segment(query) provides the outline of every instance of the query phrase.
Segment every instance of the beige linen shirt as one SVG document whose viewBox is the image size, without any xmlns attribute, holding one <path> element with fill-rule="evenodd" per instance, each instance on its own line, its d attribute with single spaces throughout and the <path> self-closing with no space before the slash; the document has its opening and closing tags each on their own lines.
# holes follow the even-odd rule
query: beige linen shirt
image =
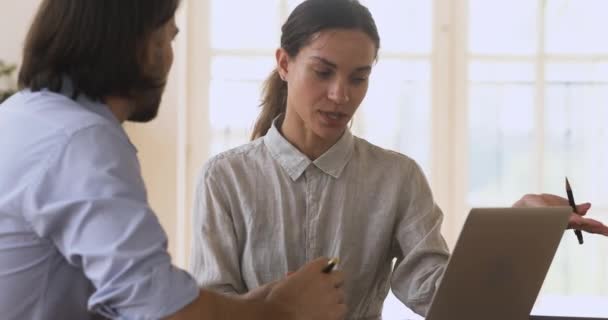
<svg viewBox="0 0 608 320">
<path fill-rule="evenodd" d="M 193 218 L 194 238 L 190 269 L 200 286 L 227 293 L 244 293 L 263 284 L 285 277 L 288 272 L 296 270 L 307 262 L 321 256 L 341 258 L 340 266 L 346 276 L 345 286 L 348 311 L 347 319 L 381 319 L 382 306 L 389 289 L 408 307 L 425 316 L 448 260 L 448 249 L 440 232 L 442 213 L 434 201 L 428 184 L 419 166 L 411 159 L 401 154 L 383 149 L 352 135 L 348 129 L 336 144 L 320 157 L 312 161 L 286 140 L 277 129 L 278 119 L 273 125 L 266 136 L 213 157 L 205 166 L 199 179 Z"/>
</svg>

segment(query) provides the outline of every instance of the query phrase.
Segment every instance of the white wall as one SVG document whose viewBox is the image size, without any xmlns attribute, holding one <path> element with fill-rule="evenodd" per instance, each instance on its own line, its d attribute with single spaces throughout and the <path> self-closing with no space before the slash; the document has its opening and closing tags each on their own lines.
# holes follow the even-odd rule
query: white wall
<svg viewBox="0 0 608 320">
<path fill-rule="evenodd" d="M 152 122 L 143 124 L 125 123 L 125 127 L 132 141 L 137 148 L 143 175 L 147 188 L 149 202 L 156 213 L 169 238 L 169 250 L 174 256 L 177 242 L 176 236 L 177 194 L 177 175 L 178 147 L 177 136 L 178 132 L 177 123 L 177 102 L 175 82 L 170 80 L 157 118 Z"/>
<path fill-rule="evenodd" d="M 10 63 L 20 63 L 21 51 L 27 30 L 40 0 L 22 0 L 18 1 L 8 0 L 0 0 L 0 59 L 4 60 Z"/>
<path fill-rule="evenodd" d="M 41 0 L 25 0 L 21 1 L 5 0 L 0 0 L 0 59 L 9 64 L 19 64 L 21 60 L 22 48 L 27 30 L 29 24 L 33 18 L 34 13 L 40 1 Z M 3 77 L 0 81 L 0 90 L 14 89 L 17 85 L 17 72 L 14 72 L 12 78 Z"/>
</svg>

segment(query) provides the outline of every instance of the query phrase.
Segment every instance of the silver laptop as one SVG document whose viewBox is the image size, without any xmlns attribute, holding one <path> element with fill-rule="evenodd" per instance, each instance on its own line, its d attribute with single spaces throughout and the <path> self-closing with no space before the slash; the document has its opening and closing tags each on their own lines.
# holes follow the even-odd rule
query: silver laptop
<svg viewBox="0 0 608 320">
<path fill-rule="evenodd" d="M 552 260 L 567 226 L 571 210 L 567 207 L 554 207 L 552 208 L 480 208 L 471 210 L 462 230 L 441 282 L 433 298 L 426 320 L 523 320 L 528 319 Z"/>
</svg>

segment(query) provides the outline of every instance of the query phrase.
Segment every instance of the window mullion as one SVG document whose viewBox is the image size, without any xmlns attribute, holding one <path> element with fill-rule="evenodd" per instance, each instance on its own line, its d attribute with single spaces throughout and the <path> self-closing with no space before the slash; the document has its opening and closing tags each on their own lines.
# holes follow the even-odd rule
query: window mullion
<svg viewBox="0 0 608 320">
<path fill-rule="evenodd" d="M 467 94 L 468 90 L 467 73 L 467 0 L 445 1 L 435 0 L 434 19 L 434 44 L 432 60 L 432 148 L 433 158 L 431 183 L 438 202 L 445 211 L 444 233 L 449 244 L 454 244 L 460 229 L 462 222 L 466 216 L 466 196 L 468 192 L 468 167 Z"/>
<path fill-rule="evenodd" d="M 544 151 L 545 147 L 545 89 L 546 85 L 545 72 L 546 63 L 545 44 L 545 7 L 546 0 L 538 0 L 537 27 L 537 51 L 535 65 L 536 63 L 535 106 L 535 143 L 534 154 L 536 173 L 535 181 L 533 181 L 533 186 L 534 190 L 530 190 L 530 192 L 541 192 L 543 184 Z"/>
</svg>

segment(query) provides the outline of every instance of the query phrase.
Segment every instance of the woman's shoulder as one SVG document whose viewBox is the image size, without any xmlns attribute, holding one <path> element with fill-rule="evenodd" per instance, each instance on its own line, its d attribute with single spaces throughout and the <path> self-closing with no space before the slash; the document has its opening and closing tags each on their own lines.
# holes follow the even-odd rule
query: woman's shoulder
<svg viewBox="0 0 608 320">
<path fill-rule="evenodd" d="M 370 174 L 374 172 L 383 179 L 394 179 L 412 184 L 419 184 L 426 183 L 427 179 L 423 169 L 416 160 L 402 153 L 392 150 L 383 148 L 367 141 L 361 138 L 355 137 L 355 153 L 358 160 L 364 162 L 363 167 L 367 167 Z"/>
<path fill-rule="evenodd" d="M 392 150 L 383 148 L 368 141 L 362 138 L 355 136 L 355 152 L 357 156 L 366 160 L 379 164 L 389 164 L 393 166 L 397 165 L 402 168 L 408 168 L 415 169 L 419 166 L 415 160 L 405 154 Z"/>
<path fill-rule="evenodd" d="M 222 172 L 226 170 L 243 169 L 243 170 L 255 163 L 265 156 L 265 149 L 262 138 L 258 138 L 245 144 L 223 151 L 209 158 L 203 166 L 202 172 L 205 176 L 214 173 Z"/>
</svg>

